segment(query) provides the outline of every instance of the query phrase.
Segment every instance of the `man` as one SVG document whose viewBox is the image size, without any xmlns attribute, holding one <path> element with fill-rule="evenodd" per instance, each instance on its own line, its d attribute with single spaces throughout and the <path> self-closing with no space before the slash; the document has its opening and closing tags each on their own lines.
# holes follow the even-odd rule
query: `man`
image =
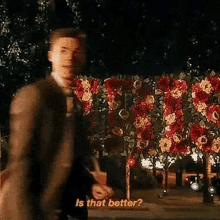
<svg viewBox="0 0 220 220">
<path fill-rule="evenodd" d="M 79 206 L 74 208 L 77 199 L 86 200 L 86 194 L 91 193 L 95 199 L 103 199 L 111 194 L 111 188 L 99 185 L 85 167 L 85 152 L 88 147 L 86 139 L 83 135 L 81 124 L 83 126 L 82 120 L 81 107 L 73 94 L 72 88 L 69 87 L 74 77 L 81 73 L 85 63 L 85 35 L 77 29 L 58 29 L 51 34 L 48 58 L 52 65 L 52 72 L 50 76 L 31 85 L 25 87 L 20 90 L 12 101 L 10 113 L 10 150 L 9 163 L 7 167 L 10 173 L 8 178 L 3 185 L 0 201 L 0 206 L 1 220 L 12 220 L 54 219 L 54 210 L 61 210 L 61 218 L 64 219 L 69 215 L 78 219 L 87 219 L 86 201 L 81 209 Z"/>
</svg>

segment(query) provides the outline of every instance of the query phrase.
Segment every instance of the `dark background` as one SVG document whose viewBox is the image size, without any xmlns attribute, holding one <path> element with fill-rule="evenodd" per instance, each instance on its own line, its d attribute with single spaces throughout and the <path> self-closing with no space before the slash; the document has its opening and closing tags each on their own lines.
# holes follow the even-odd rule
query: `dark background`
<svg viewBox="0 0 220 220">
<path fill-rule="evenodd" d="M 16 90 L 23 85 L 34 81 L 45 76 L 50 70 L 50 65 L 47 59 L 48 33 L 56 27 L 80 27 L 88 36 L 88 45 L 87 65 L 83 74 L 90 75 L 102 79 L 119 74 L 124 75 L 139 75 L 145 77 L 161 76 L 164 72 L 176 74 L 182 71 L 189 73 L 195 76 L 203 75 L 213 70 L 218 72 L 220 68 L 219 59 L 220 51 L 219 32 L 220 24 L 220 0 L 112 0 L 44 0 L 40 5 L 38 1 L 28 0 L 0 0 L 0 20 L 1 28 L 0 51 L 0 85 L 1 109 L 0 120 L 1 130 L 3 134 L 8 132 L 8 115 L 11 99 Z"/>
</svg>

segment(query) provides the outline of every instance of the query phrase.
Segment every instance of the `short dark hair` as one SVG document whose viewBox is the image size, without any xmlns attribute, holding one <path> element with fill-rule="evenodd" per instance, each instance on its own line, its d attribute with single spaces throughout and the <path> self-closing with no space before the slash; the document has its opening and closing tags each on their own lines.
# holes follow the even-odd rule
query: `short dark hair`
<svg viewBox="0 0 220 220">
<path fill-rule="evenodd" d="M 68 37 L 78 39 L 80 44 L 84 50 L 86 47 L 86 34 L 81 31 L 80 29 L 70 28 L 59 28 L 61 29 L 56 29 L 51 32 L 49 38 L 49 50 L 50 50 L 54 43 L 54 42 L 60 38 Z"/>
</svg>

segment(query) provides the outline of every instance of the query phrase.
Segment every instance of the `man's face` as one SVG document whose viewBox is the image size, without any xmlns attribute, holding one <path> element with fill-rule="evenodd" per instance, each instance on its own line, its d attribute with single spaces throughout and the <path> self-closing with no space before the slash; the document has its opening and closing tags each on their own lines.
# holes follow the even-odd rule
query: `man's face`
<svg viewBox="0 0 220 220">
<path fill-rule="evenodd" d="M 65 38 L 60 38 L 55 41 L 52 46 L 51 49 L 48 54 L 48 58 L 52 63 L 52 71 L 56 73 L 58 75 L 65 80 L 70 80 L 79 74 L 82 69 L 83 65 L 84 65 L 85 53 L 82 49 L 79 43 L 78 39 L 67 37 L 63 37 Z"/>
</svg>

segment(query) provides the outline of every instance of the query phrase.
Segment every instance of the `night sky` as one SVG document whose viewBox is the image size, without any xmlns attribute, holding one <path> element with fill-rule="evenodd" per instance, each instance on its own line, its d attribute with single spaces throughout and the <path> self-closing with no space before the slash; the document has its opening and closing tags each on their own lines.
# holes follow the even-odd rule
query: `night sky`
<svg viewBox="0 0 220 220">
<path fill-rule="evenodd" d="M 87 65 L 84 73 L 102 79 L 119 74 L 126 75 L 139 75 L 146 77 L 160 76 L 164 73 L 170 73 L 189 72 L 193 75 L 204 75 L 208 71 L 213 70 L 219 72 L 220 68 L 219 58 L 220 54 L 220 4 L 219 0 L 110 0 L 54 0 L 56 8 L 51 7 L 48 0 L 41 6 L 35 0 L 2 0 L 0 21 L 5 27 L 2 31 L 1 39 L 3 43 L 0 51 L 1 61 L 0 88 L 2 113 L 0 122 L 6 123 L 8 116 L 8 111 L 12 95 L 22 86 L 43 77 L 50 70 L 46 55 L 47 51 L 47 38 L 49 31 L 55 28 L 68 26 L 79 27 L 88 35 L 88 54 Z"/>
</svg>

